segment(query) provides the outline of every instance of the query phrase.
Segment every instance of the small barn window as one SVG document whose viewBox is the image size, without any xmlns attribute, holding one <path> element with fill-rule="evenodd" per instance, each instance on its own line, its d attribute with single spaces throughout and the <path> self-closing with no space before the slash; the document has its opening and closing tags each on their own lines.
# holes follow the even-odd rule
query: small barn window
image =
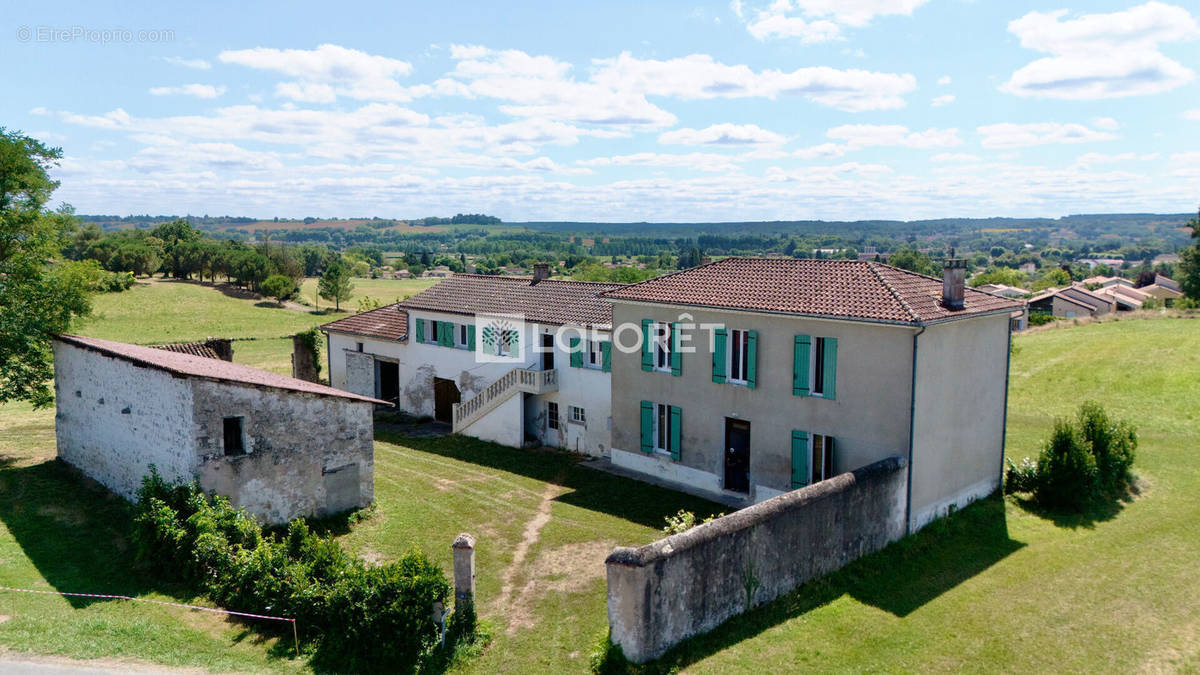
<svg viewBox="0 0 1200 675">
<path fill-rule="evenodd" d="M 223 419 L 224 453 L 227 456 L 237 456 L 246 454 L 243 439 L 243 417 L 227 417 Z"/>
</svg>

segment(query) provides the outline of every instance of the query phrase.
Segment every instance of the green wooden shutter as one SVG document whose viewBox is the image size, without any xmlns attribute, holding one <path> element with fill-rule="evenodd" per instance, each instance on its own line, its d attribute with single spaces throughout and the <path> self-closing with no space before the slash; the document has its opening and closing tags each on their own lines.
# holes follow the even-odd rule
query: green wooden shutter
<svg viewBox="0 0 1200 675">
<path fill-rule="evenodd" d="M 716 383 L 724 383 L 726 379 L 727 343 L 727 328 L 717 328 L 713 334 L 712 375 L 712 381 Z"/>
<path fill-rule="evenodd" d="M 425 319 L 414 319 L 415 325 L 416 339 L 418 343 L 424 343 L 425 339 Z"/>
<path fill-rule="evenodd" d="M 649 319 L 641 319 L 642 333 L 642 371 L 649 371 L 653 369 L 653 348 L 651 332 L 652 321 Z"/>
<path fill-rule="evenodd" d="M 682 354 L 680 350 L 680 335 L 679 322 L 671 323 L 670 348 L 670 361 L 671 371 L 673 376 L 680 376 L 682 372 Z"/>
<path fill-rule="evenodd" d="M 810 396 L 809 372 L 810 366 L 811 340 L 810 335 L 796 335 L 794 341 L 793 394 L 797 396 Z"/>
<path fill-rule="evenodd" d="M 612 369 L 612 343 L 609 341 L 604 341 L 600 343 L 602 360 L 602 372 L 609 373 Z"/>
<path fill-rule="evenodd" d="M 518 331 L 514 330 L 515 331 L 511 331 L 511 345 L 510 354 L 514 357 L 518 356 L 520 347 L 519 348 L 520 334 Z"/>
<path fill-rule="evenodd" d="M 473 351 L 476 349 L 476 326 L 473 324 L 468 324 L 468 348 Z"/>
<path fill-rule="evenodd" d="M 570 352 L 569 357 L 570 367 L 575 368 L 583 368 L 583 355 L 580 349 L 581 337 L 569 337 L 569 348 Z"/>
<path fill-rule="evenodd" d="M 825 338 L 824 359 L 823 388 L 822 397 L 832 400 L 836 398 L 836 376 L 837 354 L 837 346 L 838 342 L 836 338 Z"/>
<path fill-rule="evenodd" d="M 640 408 L 640 435 L 641 451 L 648 454 L 653 452 L 653 416 L 653 404 L 648 401 L 641 401 Z"/>
<path fill-rule="evenodd" d="M 809 485 L 809 464 L 808 435 L 807 431 L 793 430 L 791 446 L 792 462 L 792 490 Z"/>
<path fill-rule="evenodd" d="M 669 451 L 673 459 L 679 460 L 681 455 L 681 408 L 674 406 L 670 406 L 669 410 L 670 426 Z"/>
<path fill-rule="evenodd" d="M 747 338 L 747 371 L 746 376 L 748 388 L 752 389 L 756 388 L 757 356 L 757 331 L 749 330 Z"/>
</svg>

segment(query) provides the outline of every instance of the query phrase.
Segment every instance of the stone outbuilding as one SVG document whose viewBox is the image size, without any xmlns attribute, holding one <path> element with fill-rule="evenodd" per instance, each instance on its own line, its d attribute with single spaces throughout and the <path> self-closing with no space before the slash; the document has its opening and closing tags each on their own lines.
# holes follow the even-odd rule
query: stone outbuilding
<svg viewBox="0 0 1200 675">
<path fill-rule="evenodd" d="M 59 458 L 131 501 L 152 464 L 166 480 L 197 478 L 204 490 L 223 494 L 267 524 L 279 524 L 300 516 L 323 516 L 366 506 L 373 501 L 373 406 L 384 401 L 218 359 L 86 337 L 62 335 L 55 339 L 56 437 Z"/>
</svg>

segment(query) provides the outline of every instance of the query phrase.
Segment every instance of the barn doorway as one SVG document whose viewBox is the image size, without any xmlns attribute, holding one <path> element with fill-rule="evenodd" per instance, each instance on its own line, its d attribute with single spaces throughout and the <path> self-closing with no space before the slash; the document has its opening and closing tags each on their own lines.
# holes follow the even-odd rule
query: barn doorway
<svg viewBox="0 0 1200 675">
<path fill-rule="evenodd" d="M 398 407 L 399 391 L 399 381 L 398 363 L 389 361 L 376 360 L 376 398 L 387 401 L 393 405 Z"/>
<path fill-rule="evenodd" d="M 726 417 L 725 432 L 725 472 L 724 489 L 734 491 L 748 493 L 749 489 L 750 447 L 750 422 Z"/>
<path fill-rule="evenodd" d="M 437 421 L 449 424 L 453 424 L 453 406 L 461 400 L 460 392 L 453 380 L 434 377 L 434 416 Z"/>
</svg>

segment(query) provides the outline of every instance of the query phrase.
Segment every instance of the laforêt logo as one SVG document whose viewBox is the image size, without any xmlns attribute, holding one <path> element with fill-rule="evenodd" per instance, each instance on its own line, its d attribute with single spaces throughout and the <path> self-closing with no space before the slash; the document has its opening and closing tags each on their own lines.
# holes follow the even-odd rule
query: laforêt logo
<svg viewBox="0 0 1200 675">
<path fill-rule="evenodd" d="M 475 331 L 478 336 L 475 347 L 476 362 L 524 362 L 525 346 L 522 336 L 525 332 L 525 324 L 523 315 L 493 314 L 491 315 L 475 315 Z"/>
</svg>

